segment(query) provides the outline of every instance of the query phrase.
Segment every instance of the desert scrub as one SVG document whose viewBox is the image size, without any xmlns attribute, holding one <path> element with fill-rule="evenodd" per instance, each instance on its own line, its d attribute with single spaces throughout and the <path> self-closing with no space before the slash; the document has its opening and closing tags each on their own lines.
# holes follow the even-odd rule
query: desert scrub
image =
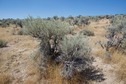
<svg viewBox="0 0 126 84">
<path fill-rule="evenodd" d="M 72 30 L 70 29 L 68 24 L 63 22 L 57 21 L 49 21 L 38 18 L 35 19 L 31 17 L 28 17 L 25 21 L 24 26 L 26 34 L 28 34 L 38 38 L 41 39 L 40 48 L 40 53 L 38 58 L 40 58 L 39 61 L 40 61 L 39 63 L 40 67 L 46 67 L 51 64 L 53 67 L 53 65 L 57 66 L 62 65 L 62 66 L 59 72 L 63 78 L 67 79 L 68 80 L 72 79 L 72 78 L 76 73 L 80 75 L 82 77 L 79 77 L 83 80 L 82 76 L 88 80 L 93 80 L 100 81 L 104 80 L 103 75 L 99 70 L 92 66 L 93 59 L 91 56 L 91 50 L 89 46 L 87 41 L 88 39 L 83 35 L 75 35 L 77 36 L 67 35 L 70 34 Z"/>
<path fill-rule="evenodd" d="M 0 48 L 6 47 L 7 46 L 7 42 L 4 40 L 0 39 Z"/>
<path fill-rule="evenodd" d="M 115 19 L 114 17 L 112 25 L 108 28 L 107 35 L 108 36 L 106 36 L 108 40 L 107 44 L 106 48 L 108 52 L 111 47 L 115 48 L 115 50 L 118 50 L 124 53 L 126 53 L 126 17 L 120 16 L 115 16 Z"/>
<path fill-rule="evenodd" d="M 21 28 L 18 32 L 18 35 L 23 35 L 24 34 L 24 30 L 22 29 Z"/>
<path fill-rule="evenodd" d="M 76 36 L 68 37 L 64 37 L 62 42 L 61 43 L 61 48 L 62 54 L 57 57 L 56 62 L 57 60 L 61 62 L 62 62 L 63 66 L 61 69 L 60 73 L 62 77 L 66 78 L 67 79 L 71 79 L 73 78 L 75 74 L 79 75 L 79 78 L 80 76 L 82 80 L 81 81 L 85 82 L 87 79 L 88 81 L 91 80 L 100 81 L 104 80 L 103 75 L 101 72 L 92 65 L 93 60 L 94 60 L 92 56 L 91 55 L 91 50 L 88 44 L 88 40 L 85 36 L 77 35 Z M 85 80 L 83 80 L 84 78 Z"/>
<path fill-rule="evenodd" d="M 79 33 L 83 35 L 90 36 L 94 36 L 94 32 L 88 29 L 83 29 L 85 30 L 81 30 Z"/>
<path fill-rule="evenodd" d="M 57 50 L 58 51 L 49 54 L 47 55 L 46 53 L 45 58 L 47 59 L 46 64 L 51 63 L 49 64 L 54 65 L 55 62 L 55 66 L 61 65 L 62 66 L 60 70 L 59 71 L 60 75 L 67 80 L 69 80 L 76 79 L 77 76 L 77 79 L 78 79 L 80 83 L 90 81 L 88 80 L 96 81 L 100 81 L 104 80 L 104 76 L 101 71 L 96 68 L 92 65 L 93 60 L 94 60 L 92 56 L 91 55 L 91 50 L 88 44 L 87 40 L 88 40 L 85 36 L 77 35 L 75 36 L 70 36 L 72 37 L 66 36 L 64 36 L 62 40 L 60 40 Z M 43 53 L 45 53 L 49 51 L 48 45 L 44 47 L 47 50 Z M 79 75 L 79 79 L 78 77 Z M 49 59 L 50 58 L 52 59 Z M 83 80 L 84 79 L 86 80 Z"/>
<path fill-rule="evenodd" d="M 41 49 L 40 49 L 42 53 L 43 51 L 44 57 L 45 55 L 48 56 L 49 54 L 53 54 L 54 53 L 54 49 L 56 49 L 58 44 L 59 40 L 62 39 L 63 36 L 67 34 L 72 32 L 72 31 L 69 26 L 70 25 L 64 22 L 56 21 L 43 20 L 42 18 L 37 18 L 29 17 L 24 20 L 24 25 L 22 29 L 21 34 L 23 33 L 26 34 L 32 35 L 34 37 L 38 38 L 42 40 L 41 45 L 40 43 Z"/>
<path fill-rule="evenodd" d="M 120 23 L 122 23 L 122 21 L 125 21 L 126 17 L 126 15 L 115 15 L 110 19 L 112 24 L 115 25 L 116 25 Z"/>
<path fill-rule="evenodd" d="M 59 53 L 58 49 L 59 45 L 59 42 L 64 36 L 65 35 L 69 33 L 71 33 L 72 30 L 70 29 L 69 24 L 68 24 L 64 22 L 57 21 L 51 20 L 53 21 L 46 20 L 42 20 L 44 19 L 38 18 L 29 17 L 25 19 L 23 25 L 23 27 L 19 34 L 27 34 L 40 39 L 41 41 L 40 46 L 40 50 L 42 58 L 41 62 L 51 59 L 51 60 L 55 58 L 55 56 Z"/>
<path fill-rule="evenodd" d="M 43 38 L 45 36 L 48 38 L 55 34 L 56 35 L 62 36 L 63 35 L 71 31 L 70 30 L 70 29 L 68 24 L 64 22 L 56 21 L 43 20 L 42 18 L 37 18 L 29 17 L 25 19 L 23 23 L 24 26 L 23 26 L 25 30 L 23 31 L 26 33 L 38 38 Z"/>
<path fill-rule="evenodd" d="M 125 54 L 121 53 L 120 51 L 117 51 L 113 53 L 110 61 L 110 59 L 105 59 L 105 62 L 111 64 L 115 64 L 113 65 L 117 64 L 116 65 L 115 71 L 117 76 L 117 80 L 125 82 L 123 83 L 125 84 L 126 82 L 126 65 L 125 61 L 126 63 L 126 58 Z"/>
</svg>

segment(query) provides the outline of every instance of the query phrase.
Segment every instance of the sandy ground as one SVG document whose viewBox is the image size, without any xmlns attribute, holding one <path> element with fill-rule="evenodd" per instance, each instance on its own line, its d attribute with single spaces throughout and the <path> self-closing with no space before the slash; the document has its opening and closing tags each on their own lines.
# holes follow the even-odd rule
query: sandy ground
<svg viewBox="0 0 126 84">
<path fill-rule="evenodd" d="M 31 58 L 31 56 L 38 48 L 40 41 L 35 38 L 32 37 L 27 35 L 13 35 L 14 31 L 13 27 L 10 27 L 6 28 L 0 28 L 0 39 L 6 40 L 8 42 L 7 47 L 1 48 L 0 49 L 0 84 L 45 84 L 47 83 L 43 83 L 37 63 L 34 62 Z M 105 75 L 106 80 L 102 82 L 95 84 L 125 84 L 121 81 L 118 81 L 116 77 L 115 70 L 116 65 L 112 65 L 104 63 L 102 59 L 103 56 L 104 59 L 104 50 L 98 45 L 97 44 L 98 41 L 106 41 L 105 37 L 104 37 L 106 30 L 105 28 L 108 24 L 109 26 L 109 20 L 101 20 L 103 21 L 95 22 L 90 22 L 92 23 L 88 26 L 81 29 L 83 29 L 88 28 L 94 31 L 95 35 L 96 36 L 90 37 L 89 42 L 92 48 L 92 53 L 95 58 L 96 61 L 94 63 L 95 66 L 100 68 L 104 71 L 103 72 Z M 18 28 L 15 30 L 17 31 L 20 29 Z M 81 30 L 79 29 L 77 29 L 77 32 Z M 101 55 L 102 57 L 100 57 Z"/>
</svg>

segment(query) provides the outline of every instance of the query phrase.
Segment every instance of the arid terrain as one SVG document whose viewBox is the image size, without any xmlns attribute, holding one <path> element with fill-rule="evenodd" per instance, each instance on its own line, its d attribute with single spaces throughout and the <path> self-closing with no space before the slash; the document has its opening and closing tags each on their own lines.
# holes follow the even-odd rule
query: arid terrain
<svg viewBox="0 0 126 84">
<path fill-rule="evenodd" d="M 12 25 L 10 27 L 4 28 L 0 27 L 0 39 L 2 39 L 8 42 L 6 47 L 0 48 L 0 84 L 61 84 L 60 81 L 61 80 L 59 76 L 59 75 L 56 74 L 58 70 L 59 69 L 56 69 L 51 72 L 49 72 L 53 74 L 54 75 L 47 78 L 43 79 L 38 65 L 33 59 L 33 56 L 35 52 L 39 49 L 39 46 L 40 40 L 29 35 L 18 35 L 17 32 L 22 28 L 16 27 L 18 28 L 13 28 L 16 26 Z M 112 63 L 107 61 L 109 60 L 105 55 L 105 49 L 102 48 L 98 43 L 99 41 L 104 42 L 108 41 L 107 40 L 105 37 L 106 31 L 107 26 L 110 25 L 110 21 L 107 19 L 102 19 L 97 22 L 93 21 L 91 21 L 91 24 L 87 26 L 85 26 L 81 28 L 78 27 L 74 28 L 74 31 L 77 32 L 81 31 L 83 29 L 87 29 L 87 28 L 93 31 L 94 31 L 95 36 L 89 37 L 89 43 L 92 49 L 92 55 L 95 59 L 95 62 L 92 64 L 95 66 L 101 69 L 102 69 L 102 71 L 105 76 L 105 80 L 101 82 L 92 82 L 92 84 L 126 84 L 124 81 L 118 79 L 118 75 L 116 72 L 118 69 L 118 64 L 116 63 Z"/>
</svg>

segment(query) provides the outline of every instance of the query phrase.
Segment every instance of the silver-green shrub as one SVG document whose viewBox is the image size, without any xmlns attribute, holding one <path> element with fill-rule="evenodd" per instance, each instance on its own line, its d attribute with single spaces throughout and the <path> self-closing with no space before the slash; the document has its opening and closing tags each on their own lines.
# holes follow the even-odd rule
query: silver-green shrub
<svg viewBox="0 0 126 84">
<path fill-rule="evenodd" d="M 68 24 L 64 22 L 56 21 L 52 21 L 44 20 L 41 18 L 37 18 L 29 17 L 25 19 L 24 23 L 24 27 L 26 30 L 24 32 L 31 35 L 35 37 L 42 38 L 44 37 L 42 36 L 48 37 L 48 38 L 52 36 L 52 35 L 61 36 L 65 35 L 65 34 L 70 32 L 70 29 Z"/>
<path fill-rule="evenodd" d="M 79 33 L 83 35 L 90 36 L 94 36 L 94 32 L 88 29 L 85 29 L 79 32 Z"/>
<path fill-rule="evenodd" d="M 41 48 L 40 46 L 40 51 L 43 52 L 44 55 L 48 57 L 51 57 L 52 58 L 55 51 L 56 51 L 58 44 L 59 40 L 63 38 L 64 36 L 65 35 L 72 32 L 69 26 L 70 25 L 64 22 L 51 20 L 52 21 L 46 20 L 42 20 L 44 19 L 38 18 L 28 17 L 28 18 L 24 20 L 24 26 L 22 30 L 25 34 L 28 34 L 33 36 L 34 37 L 40 38 L 42 40 L 40 44 Z"/>
<path fill-rule="evenodd" d="M 104 78 L 103 79 L 103 74 L 98 70 L 94 67 L 93 67 L 92 63 L 94 59 L 93 58 L 91 55 L 91 50 L 89 45 L 88 44 L 88 40 L 85 36 L 79 35 L 75 35 L 77 36 L 68 37 L 64 37 L 62 42 L 61 43 L 61 51 L 62 51 L 61 55 L 57 57 L 57 60 L 60 60 L 58 61 L 63 63 L 63 66 L 60 73 L 62 74 L 60 75 L 67 79 L 71 79 L 76 73 L 80 75 L 82 78 L 83 80 L 84 76 L 87 80 L 95 80 L 95 81 L 99 80 L 103 80 Z M 83 72 L 83 76 L 82 74 Z M 98 74 L 99 73 L 101 74 Z M 98 77 L 100 78 L 97 78 Z"/>
<path fill-rule="evenodd" d="M 72 69 L 76 69 L 78 71 L 82 71 L 85 67 L 86 69 L 86 64 L 89 65 L 90 65 L 91 62 L 92 64 L 92 60 L 90 54 L 92 53 L 90 52 L 91 50 L 87 42 L 88 39 L 85 37 L 80 36 L 76 35 L 77 36 L 68 37 L 64 37 L 62 42 L 61 43 L 62 47 L 61 45 L 61 49 L 63 54 L 61 57 L 59 56 L 61 60 L 62 61 L 64 62 L 64 66 L 62 71 L 62 75 L 68 78 L 69 76 L 70 78 L 73 74 L 73 72 L 74 70 Z M 67 68 L 69 67 L 68 71 L 67 71 L 66 67 Z M 67 65 L 68 65 L 70 66 L 66 66 Z M 75 62 L 79 62 L 77 63 Z M 80 65 L 79 63 L 80 62 Z"/>
<path fill-rule="evenodd" d="M 80 73 L 78 74 L 82 73 L 86 75 L 83 75 L 85 76 L 90 80 L 98 80 L 100 79 L 103 77 L 101 77 L 98 79 L 94 76 L 98 76 L 97 72 L 100 72 L 92 66 L 93 59 L 91 56 L 91 50 L 88 44 L 88 39 L 83 35 L 79 35 L 79 34 L 75 36 L 69 35 L 67 35 L 71 33 L 71 28 L 70 30 L 69 25 L 63 22 L 58 21 L 54 21 L 44 20 L 40 18 L 36 18 L 28 17 L 24 22 L 25 33 L 41 39 L 40 48 L 40 53 L 42 53 L 41 62 L 45 62 L 47 62 L 43 64 L 49 64 L 47 63 L 49 62 L 63 65 L 62 69 L 60 71 L 61 75 L 65 78 L 67 79 L 72 78 L 75 72 Z M 89 71 L 91 71 L 87 74 L 86 74 L 88 70 Z M 40 63 L 42 64 L 44 63 Z M 88 74 L 90 73 L 90 75 Z"/>
<path fill-rule="evenodd" d="M 112 24 L 108 29 L 107 36 L 108 40 L 107 44 L 106 48 L 107 46 L 107 51 L 109 51 L 109 48 L 113 47 L 117 50 L 122 51 L 120 52 L 126 53 L 126 16 L 122 15 L 118 15 L 114 17 L 112 21 L 113 23 Z"/>
<path fill-rule="evenodd" d="M 6 47 L 7 46 L 7 42 L 4 40 L 0 39 L 0 48 Z"/>
</svg>

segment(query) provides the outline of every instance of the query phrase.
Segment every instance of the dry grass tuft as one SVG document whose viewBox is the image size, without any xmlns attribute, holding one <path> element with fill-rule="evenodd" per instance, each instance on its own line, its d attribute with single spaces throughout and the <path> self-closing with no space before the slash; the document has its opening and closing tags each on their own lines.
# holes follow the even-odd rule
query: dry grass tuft
<svg viewBox="0 0 126 84">
<path fill-rule="evenodd" d="M 35 80 L 29 79 L 28 79 L 24 81 L 24 84 L 37 84 L 33 81 Z"/>
<path fill-rule="evenodd" d="M 40 72 L 38 68 L 39 67 L 35 67 L 38 65 L 33 62 L 30 63 L 27 63 L 28 65 L 26 69 L 27 74 L 29 75 L 33 75 L 39 72 Z M 31 59 L 30 61 L 32 61 Z"/>
<path fill-rule="evenodd" d="M 94 55 L 99 57 L 102 58 L 103 58 L 105 54 L 105 50 L 104 50 L 100 48 L 98 49 L 100 50 L 96 50 L 96 48 L 93 53 Z"/>
<path fill-rule="evenodd" d="M 91 84 L 93 83 L 89 81 L 85 81 L 83 80 L 87 80 L 82 78 L 81 78 L 79 74 L 76 74 L 70 79 L 69 80 L 64 78 L 60 75 L 59 70 L 61 69 L 61 65 L 56 66 L 58 65 L 53 65 L 49 64 L 45 75 L 46 75 L 45 78 L 46 81 L 47 79 L 48 83 L 49 84 L 82 84 L 82 83 L 87 84 Z"/>
<path fill-rule="evenodd" d="M 118 53 L 116 53 L 114 54 L 115 58 L 114 56 L 112 60 L 113 63 L 117 63 L 118 65 L 118 70 L 116 71 L 118 76 L 118 78 L 120 81 L 124 81 L 125 84 L 126 82 L 126 56 L 122 54 Z"/>
<path fill-rule="evenodd" d="M 27 78 L 26 78 L 24 83 L 27 84 L 35 84 L 39 81 L 40 81 L 41 78 L 40 71 L 37 64 L 32 60 L 27 60 L 31 62 L 27 63 L 28 66 L 27 66 L 25 70 L 26 70 L 26 74 Z"/>
<path fill-rule="evenodd" d="M 119 67 L 117 71 L 118 77 L 118 78 L 121 82 L 123 80 L 125 84 L 126 82 L 126 57 L 124 61 L 124 58 L 119 65 Z"/>
<path fill-rule="evenodd" d="M 117 51 L 113 53 L 111 58 L 107 58 L 104 60 L 106 63 L 110 63 L 118 65 L 117 66 L 117 70 L 116 71 L 118 80 L 120 81 L 124 81 L 125 84 L 126 82 L 126 56 L 123 54 Z"/>
<path fill-rule="evenodd" d="M 59 73 L 59 67 L 61 66 L 51 65 L 49 64 L 47 69 L 45 79 L 48 80 L 49 83 L 54 84 L 62 84 L 63 81 L 62 78 Z"/>
<path fill-rule="evenodd" d="M 10 84 L 12 80 L 11 74 L 10 76 L 8 73 L 0 73 L 0 84 Z"/>
</svg>

